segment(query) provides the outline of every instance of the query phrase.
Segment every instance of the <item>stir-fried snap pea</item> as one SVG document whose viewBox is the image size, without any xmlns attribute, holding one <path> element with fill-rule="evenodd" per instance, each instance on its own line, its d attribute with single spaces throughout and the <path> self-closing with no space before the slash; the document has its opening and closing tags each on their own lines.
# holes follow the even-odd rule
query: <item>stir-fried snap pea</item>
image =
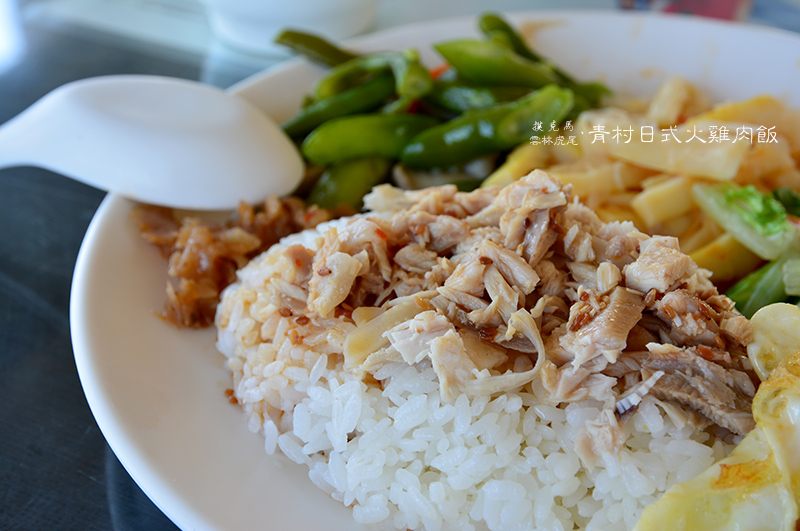
<svg viewBox="0 0 800 531">
<path fill-rule="evenodd" d="M 354 158 L 376 156 L 397 159 L 405 145 L 420 132 L 435 125 L 439 122 L 430 116 L 407 114 L 372 114 L 344 117 L 328 121 L 316 129 L 306 138 L 301 147 L 303 154 L 309 161 L 319 164 L 328 164 Z"/>
<path fill-rule="evenodd" d="M 436 81 L 431 91 L 426 97 L 427 101 L 453 112 L 462 113 L 471 110 L 487 108 L 499 104 L 517 99 L 529 93 L 531 89 L 523 87 L 508 86 L 478 86 L 466 84 L 462 82 L 446 82 Z"/>
<path fill-rule="evenodd" d="M 800 216 L 800 194 L 791 188 L 782 187 L 774 190 L 773 195 L 784 207 L 788 214 L 796 217 Z"/>
<path fill-rule="evenodd" d="M 315 100 L 303 108 L 291 118 L 282 124 L 283 130 L 291 137 L 298 138 L 307 134 L 320 125 L 334 118 L 369 111 L 378 107 L 394 93 L 394 82 L 391 74 L 386 73 L 361 85 L 322 100 Z"/>
<path fill-rule="evenodd" d="M 503 35 L 515 53 L 525 58 L 535 62 L 540 62 L 544 59 L 537 54 L 525 43 L 520 34 L 513 29 L 504 19 L 493 13 L 485 13 L 478 18 L 478 26 L 482 33 L 488 37 L 498 35 Z"/>
<path fill-rule="evenodd" d="M 403 96 L 386 104 L 381 110 L 382 113 L 389 114 L 403 114 L 408 113 L 417 100 L 407 96 Z"/>
<path fill-rule="evenodd" d="M 341 205 L 348 205 L 357 210 L 362 210 L 362 198 L 375 186 L 387 180 L 392 161 L 388 159 L 379 157 L 370 157 L 350 160 L 333 165 L 326 170 L 314 186 L 308 197 L 308 202 L 326 208 L 335 208 Z"/>
<path fill-rule="evenodd" d="M 493 31 L 486 34 L 488 40 L 506 48 L 514 52 L 514 46 L 512 41 L 506 33 L 499 31 Z"/>
<path fill-rule="evenodd" d="M 533 131 L 574 118 L 582 111 L 598 106 L 608 89 L 600 83 L 579 83 L 532 50 L 518 32 L 499 16 L 490 13 L 480 16 L 479 27 L 487 39 L 454 40 L 433 45 L 446 61 L 444 72 L 429 73 L 415 50 L 393 51 L 356 55 L 315 36 L 295 31 L 284 32 L 277 40 L 314 60 L 332 66 L 313 86 L 309 99 L 294 117 L 283 124 L 284 130 L 298 141 L 304 138 L 301 149 L 307 162 L 326 169 L 311 194 L 312 202 L 328 206 L 360 204 L 361 197 L 388 172 L 385 166 L 399 160 L 406 167 L 419 173 L 435 172 L 453 176 L 453 170 L 487 155 L 494 157 L 528 140 Z"/>
<path fill-rule="evenodd" d="M 503 19 L 494 13 L 485 13 L 479 17 L 478 26 L 485 36 L 495 41 L 499 41 L 498 36 L 503 35 L 502 42 L 507 42 L 516 54 L 531 61 L 548 65 L 559 79 L 559 84 L 572 89 L 576 96 L 576 109 L 580 107 L 592 108 L 600 105 L 602 97 L 608 95 L 611 91 L 603 84 L 594 82 L 588 83 L 579 83 L 571 76 L 554 65 L 530 48 L 519 33 Z"/>
<path fill-rule="evenodd" d="M 432 80 L 427 70 L 420 64 L 417 52 L 413 50 L 407 50 L 403 52 L 383 52 L 355 58 L 333 68 L 315 83 L 312 94 L 318 99 L 323 99 L 332 96 L 350 88 L 371 75 L 389 70 L 393 73 L 395 80 L 395 90 L 398 96 L 407 96 L 413 98 L 421 97 L 432 88 Z"/>
<path fill-rule="evenodd" d="M 407 50 L 401 54 L 395 56 L 390 59 L 390 65 L 396 81 L 396 91 L 399 97 L 418 98 L 423 96 L 431 90 L 433 82 L 428 70 L 420 63 L 418 53 L 414 50 Z"/>
<path fill-rule="evenodd" d="M 451 41 L 435 44 L 435 48 L 458 72 L 460 76 L 476 83 L 490 85 L 522 86 L 532 88 L 539 88 L 545 85 L 558 82 L 559 78 L 549 65 L 532 61 L 520 56 L 510 49 L 495 42 L 484 40 L 474 40 L 469 39 Z"/>
<path fill-rule="evenodd" d="M 579 83 L 569 86 L 574 92 L 587 100 L 592 107 L 598 107 L 602 102 L 602 98 L 612 94 L 612 91 L 604 84 L 597 82 L 586 82 L 584 83 Z"/>
<path fill-rule="evenodd" d="M 558 87 L 554 85 L 550 85 L 541 89 L 530 98 L 526 98 L 525 102 L 519 105 L 501 120 L 497 127 L 497 135 L 501 142 L 509 148 L 528 141 L 536 124 L 541 124 L 546 127 L 553 123 L 559 124 L 569 114 L 574 102 L 574 97 L 571 90 Z"/>
<path fill-rule="evenodd" d="M 404 148 L 400 158 L 403 163 L 412 168 L 428 168 L 453 166 L 499 149 L 496 144 L 496 124 L 510 112 L 511 104 L 505 104 L 484 109 L 467 112 L 455 119 L 425 131 L 413 138 Z"/>
<path fill-rule="evenodd" d="M 513 102 L 468 112 L 448 122 L 426 130 L 414 137 L 404 148 L 401 157 L 402 162 L 412 168 L 448 167 L 461 164 L 491 152 L 509 149 L 529 138 L 535 121 L 549 124 L 553 121 L 560 122 L 570 110 L 573 96 L 570 90 L 553 86 L 549 86 Z"/>
<path fill-rule="evenodd" d="M 315 35 L 303 32 L 292 30 L 286 30 L 279 34 L 275 41 L 277 43 L 288 47 L 294 51 L 305 56 L 314 61 L 330 66 L 335 66 L 357 57 L 357 54 L 344 50 L 324 39 Z"/>
</svg>

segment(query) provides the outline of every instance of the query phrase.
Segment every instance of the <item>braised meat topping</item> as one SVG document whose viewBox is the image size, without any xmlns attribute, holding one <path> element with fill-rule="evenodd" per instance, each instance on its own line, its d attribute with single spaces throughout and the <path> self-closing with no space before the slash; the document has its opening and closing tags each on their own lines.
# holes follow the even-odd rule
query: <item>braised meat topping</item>
<svg viewBox="0 0 800 531">
<path fill-rule="evenodd" d="M 701 426 L 714 424 L 739 436 L 754 427 L 750 408 L 755 389 L 745 350 L 750 334 L 749 323 L 709 281 L 709 274 L 679 250 L 677 239 L 642 234 L 629 222 L 604 223 L 573 196 L 571 189 L 539 170 L 503 189 L 490 187 L 463 194 L 450 185 L 407 193 L 387 185 L 377 187 L 364 199 L 370 213 L 322 227 L 316 243 L 299 245 L 295 239 L 276 246 L 258 260 L 280 261 L 280 274 L 266 280 L 274 304 L 292 309 L 292 318 L 305 317 L 303 329 L 320 333 L 335 320 L 357 326 L 341 342 L 345 368 L 367 379 L 388 363 L 430 363 L 438 375 L 442 399 L 451 400 L 459 394 L 488 394 L 513 390 L 538 379 L 555 404 L 592 398 L 605 404 L 604 414 L 587 425 L 575 448 L 587 464 L 624 443 L 623 418 L 648 395 L 675 415 Z"/>
</svg>

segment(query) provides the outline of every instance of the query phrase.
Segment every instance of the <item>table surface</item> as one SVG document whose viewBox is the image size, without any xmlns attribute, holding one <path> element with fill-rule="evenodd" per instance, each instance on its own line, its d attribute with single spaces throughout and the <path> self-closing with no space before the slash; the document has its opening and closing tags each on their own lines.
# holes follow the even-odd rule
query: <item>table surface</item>
<svg viewBox="0 0 800 531">
<path fill-rule="evenodd" d="M 73 359 L 68 314 L 72 271 L 83 235 L 104 193 L 47 171 L 28 167 L 0 170 L 0 228 L 0 284 L 0 529 L 161 530 L 176 527 L 152 504 L 131 479 L 107 445 L 84 398 Z M 211 36 L 203 17 L 202 6 L 193 0 L 92 0 L 81 0 L 0 0 L 0 123 L 7 121 L 52 89 L 71 80 L 106 74 L 153 74 L 195 79 L 225 87 L 279 60 L 232 51 Z M 484 9 L 515 10 L 536 7 L 575 7 L 614 8 L 618 3 L 606 0 L 557 1 L 505 0 L 380 0 L 376 27 L 382 28 L 423 19 L 478 13 Z M 800 9 L 786 0 L 755 0 L 747 16 L 748 22 L 800 31 Z M 119 10 L 104 23 L 97 19 L 100 7 L 113 5 L 115 9 L 129 9 L 142 17 L 120 24 Z M 175 32 L 153 32 L 154 26 L 167 24 L 177 28 Z M 153 34 L 169 35 L 171 40 L 160 39 Z M 153 5 L 164 9 L 154 16 Z"/>
</svg>

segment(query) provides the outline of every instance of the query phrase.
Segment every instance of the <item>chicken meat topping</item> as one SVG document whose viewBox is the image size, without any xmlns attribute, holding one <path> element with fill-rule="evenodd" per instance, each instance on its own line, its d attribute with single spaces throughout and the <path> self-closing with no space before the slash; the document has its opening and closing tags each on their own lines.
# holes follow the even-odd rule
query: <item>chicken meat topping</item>
<svg viewBox="0 0 800 531">
<path fill-rule="evenodd" d="M 490 394 L 522 388 L 538 378 L 555 404 L 593 398 L 606 404 L 601 417 L 587 424 L 586 433 L 575 443 L 579 455 L 589 464 L 625 443 L 620 424 L 647 394 L 672 415 L 744 436 L 754 425 L 750 409 L 757 381 L 747 361 L 746 347 L 750 339 L 749 322 L 736 312 L 730 299 L 718 293 L 707 273 L 679 250 L 676 238 L 647 236 L 628 222 L 605 223 L 573 196 L 572 189 L 538 170 L 528 176 L 502 189 L 488 187 L 464 194 L 451 185 L 406 193 L 388 185 L 377 186 L 364 200 L 369 213 L 324 227 L 314 245 L 278 244 L 258 260 L 281 261 L 272 278 L 262 279 L 272 302 L 287 319 L 297 341 L 317 336 L 334 320 L 349 325 L 349 333 L 328 340 L 343 357 L 345 369 L 369 379 L 387 363 L 430 363 L 438 375 L 442 399 L 451 400 L 459 394 Z M 271 330 L 263 327 L 261 340 L 270 341 Z"/>
<path fill-rule="evenodd" d="M 169 260 L 166 299 L 163 309 L 158 315 L 175 328 L 204 328 L 213 324 L 220 295 L 223 289 L 236 280 L 236 271 L 284 237 L 340 216 L 353 213 L 347 210 L 330 211 L 312 205 L 307 207 L 299 198 L 281 199 L 271 195 L 261 205 L 253 206 L 241 203 L 232 218 L 221 224 L 190 216 L 179 221 L 172 209 L 144 204 L 137 205 L 131 215 L 145 241 L 159 249 L 162 255 Z"/>
</svg>

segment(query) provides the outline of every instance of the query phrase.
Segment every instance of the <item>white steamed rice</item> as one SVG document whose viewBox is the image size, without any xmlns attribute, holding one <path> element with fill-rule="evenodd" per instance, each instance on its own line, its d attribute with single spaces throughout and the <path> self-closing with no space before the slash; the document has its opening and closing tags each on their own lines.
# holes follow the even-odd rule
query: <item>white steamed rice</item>
<svg viewBox="0 0 800 531">
<path fill-rule="evenodd" d="M 374 376 L 382 382 L 368 384 L 342 371 L 340 351 L 347 329 L 336 325 L 294 345 L 288 338 L 293 319 L 281 316 L 275 306 L 254 296 L 229 298 L 222 304 L 218 346 L 234 375 L 234 392 L 249 418 L 250 430 L 263 433 L 267 453 L 281 452 L 292 461 L 307 467 L 310 481 L 352 510 L 355 521 L 381 529 L 470 530 L 603 530 L 632 528 L 644 509 L 670 486 L 693 477 L 733 448 L 687 426 L 681 428 L 648 396 L 624 426 L 630 437 L 616 459 L 602 461 L 594 470 L 587 470 L 572 449 L 577 434 L 586 421 L 597 418 L 603 404 L 588 401 L 557 408 L 547 404 L 546 393 L 537 379 L 520 392 L 491 397 L 459 397 L 453 404 L 441 403 L 436 375 L 428 363 L 387 365 Z M 259 286 L 275 264 L 258 258 L 240 273 L 240 285 Z M 259 338 L 264 328 L 277 339 L 272 343 L 262 343 Z"/>
</svg>

